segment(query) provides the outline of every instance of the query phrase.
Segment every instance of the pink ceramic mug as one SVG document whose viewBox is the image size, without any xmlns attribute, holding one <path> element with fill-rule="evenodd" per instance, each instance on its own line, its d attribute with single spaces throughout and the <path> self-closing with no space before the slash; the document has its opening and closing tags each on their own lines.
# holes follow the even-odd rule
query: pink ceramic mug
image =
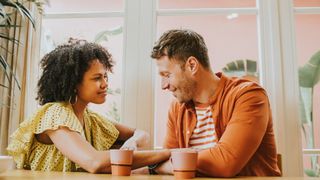
<svg viewBox="0 0 320 180">
<path fill-rule="evenodd" d="M 0 173 L 1 173 L 5 171 L 14 169 L 14 162 L 12 157 L 10 156 L 4 156 L 0 155 Z"/>
<path fill-rule="evenodd" d="M 121 176 L 130 176 L 133 157 L 133 150 L 123 149 L 118 149 L 114 150 L 110 150 L 110 155 L 111 167 L 112 175 Z"/>
<path fill-rule="evenodd" d="M 196 151 L 192 150 L 175 150 L 171 152 L 171 158 L 174 172 L 174 176 L 179 179 L 190 179 L 195 177 L 197 166 L 197 157 L 198 153 Z"/>
</svg>

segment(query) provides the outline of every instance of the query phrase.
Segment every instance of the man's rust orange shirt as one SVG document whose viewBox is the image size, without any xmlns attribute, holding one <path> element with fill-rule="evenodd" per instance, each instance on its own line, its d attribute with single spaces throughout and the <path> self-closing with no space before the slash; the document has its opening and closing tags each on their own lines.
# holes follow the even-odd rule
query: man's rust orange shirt
<svg viewBox="0 0 320 180">
<path fill-rule="evenodd" d="M 257 84 L 253 82 L 237 78 L 229 78 L 220 73 L 216 73 L 220 77 L 220 81 L 214 95 L 210 98 L 210 102 L 213 119 L 216 121 L 215 128 L 218 140 L 217 145 L 211 148 L 200 151 L 198 155 L 198 171 L 202 174 L 215 177 L 230 177 L 238 175 L 245 176 L 277 176 L 281 175 L 280 171 L 277 165 L 277 155 L 270 106 L 267 95 L 264 89 Z M 174 101 L 171 105 L 168 116 L 167 129 L 164 145 L 165 148 L 185 148 L 189 147 L 189 141 L 197 121 L 196 113 L 192 102 L 186 103 L 181 103 Z"/>
</svg>

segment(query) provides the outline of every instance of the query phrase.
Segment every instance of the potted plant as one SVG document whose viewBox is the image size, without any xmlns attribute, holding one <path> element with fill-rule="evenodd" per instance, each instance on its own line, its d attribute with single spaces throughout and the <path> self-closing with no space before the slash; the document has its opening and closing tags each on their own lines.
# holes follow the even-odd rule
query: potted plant
<svg viewBox="0 0 320 180">
<path fill-rule="evenodd" d="M 21 84 L 13 70 L 12 64 L 15 64 L 14 59 L 12 55 L 15 53 L 16 46 L 23 46 L 15 36 L 15 34 L 21 26 L 18 20 L 19 18 L 23 21 L 27 21 L 31 23 L 34 29 L 35 25 L 35 21 L 32 15 L 32 13 L 28 8 L 30 3 L 35 5 L 40 13 L 42 13 L 42 5 L 48 3 L 48 1 L 32 0 L 0 0 L 0 69 L 1 77 L 6 77 L 1 79 L 0 84 L 0 88 L 4 88 L 10 91 L 12 84 L 14 82 L 20 91 L 21 89 Z M 10 108 L 10 104 L 6 104 L 5 101 L 6 97 L 0 97 L 0 107 L 6 106 L 6 107 Z"/>
</svg>

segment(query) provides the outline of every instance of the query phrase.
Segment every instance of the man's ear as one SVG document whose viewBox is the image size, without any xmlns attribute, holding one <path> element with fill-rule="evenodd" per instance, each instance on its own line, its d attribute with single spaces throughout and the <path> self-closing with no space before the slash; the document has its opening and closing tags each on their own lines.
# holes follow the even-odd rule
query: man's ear
<svg viewBox="0 0 320 180">
<path fill-rule="evenodd" d="M 194 74 L 198 71 L 199 67 L 199 64 L 200 66 L 198 59 L 193 56 L 191 56 L 187 59 L 186 64 L 186 69 L 188 70 L 193 74 Z"/>
</svg>

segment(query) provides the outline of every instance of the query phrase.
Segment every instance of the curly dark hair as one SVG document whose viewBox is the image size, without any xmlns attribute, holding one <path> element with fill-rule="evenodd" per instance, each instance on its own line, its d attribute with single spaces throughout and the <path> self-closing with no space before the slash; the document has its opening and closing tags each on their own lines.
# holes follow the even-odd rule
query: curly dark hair
<svg viewBox="0 0 320 180">
<path fill-rule="evenodd" d="M 173 29 L 165 32 L 154 45 L 151 55 L 152 58 L 157 59 L 161 57 L 166 55 L 170 59 L 174 58 L 176 60 L 182 65 L 184 65 L 187 59 L 191 56 L 193 56 L 198 59 L 198 60 L 203 67 L 210 70 L 210 63 L 208 55 L 208 50 L 204 41 L 203 37 L 194 31 L 186 29 Z"/>
<path fill-rule="evenodd" d="M 43 70 L 41 77 L 38 82 L 38 92 L 36 100 L 38 100 L 40 105 L 43 105 L 50 102 L 65 102 L 74 100 L 76 93 L 76 86 L 81 83 L 85 72 L 88 70 L 93 60 L 97 59 L 106 67 L 107 71 L 112 72 L 112 69 L 114 62 L 110 53 L 106 49 L 99 45 L 94 43 L 90 43 L 84 40 L 78 40 L 70 38 L 69 42 L 65 44 L 59 46 L 49 53 L 44 56 L 40 63 Z"/>
</svg>

